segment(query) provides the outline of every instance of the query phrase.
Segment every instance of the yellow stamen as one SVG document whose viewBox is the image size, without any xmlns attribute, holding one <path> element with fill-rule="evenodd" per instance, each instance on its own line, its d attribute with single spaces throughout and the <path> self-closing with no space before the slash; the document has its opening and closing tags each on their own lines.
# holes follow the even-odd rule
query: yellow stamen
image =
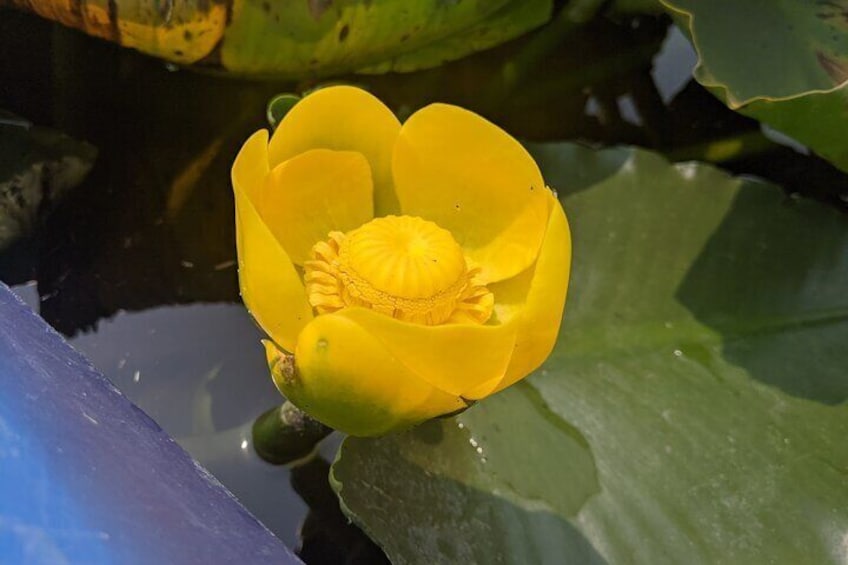
<svg viewBox="0 0 848 565">
<path fill-rule="evenodd" d="M 402 320 L 429 325 L 435 325 L 450 322 L 483 324 L 492 316 L 493 296 L 479 279 L 479 269 L 468 267 L 461 248 L 448 231 L 431 222 L 412 216 L 388 216 L 375 219 L 348 233 L 330 232 L 328 240 L 314 244 L 311 253 L 313 259 L 304 263 L 306 288 L 309 301 L 319 314 L 334 312 L 347 306 L 367 307 Z"/>
</svg>

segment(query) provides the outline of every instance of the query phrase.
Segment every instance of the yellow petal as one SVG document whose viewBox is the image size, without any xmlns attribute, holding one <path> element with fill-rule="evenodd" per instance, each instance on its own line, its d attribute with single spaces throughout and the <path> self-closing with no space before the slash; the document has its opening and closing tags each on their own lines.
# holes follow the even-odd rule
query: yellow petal
<svg viewBox="0 0 848 565">
<path fill-rule="evenodd" d="M 267 177 L 257 203 L 257 207 L 263 219 L 296 265 L 301 265 L 310 258 L 310 250 L 315 243 L 326 239 L 330 231 L 348 232 L 373 219 L 373 189 L 369 164 L 362 154 L 351 151 L 335 151 L 324 149 L 315 149 L 303 153 L 276 166 Z"/>
<path fill-rule="evenodd" d="M 542 239 L 548 214 L 547 191 L 539 169 L 533 159 L 519 143 L 498 127 L 470 111 L 444 104 L 432 104 L 413 114 L 403 125 L 394 151 L 393 170 L 396 190 L 402 213 L 433 221 L 450 231 L 473 261 L 481 267 L 483 280 L 488 283 L 512 277 L 531 265 L 536 258 Z"/>
<path fill-rule="evenodd" d="M 286 115 L 273 135 L 269 149 L 270 162 L 272 167 L 305 151 L 318 148 L 356 151 L 362 153 L 371 165 L 374 187 L 375 215 L 381 216 L 398 211 L 397 199 L 394 193 L 391 169 L 392 150 L 401 125 L 392 112 L 378 99 L 364 90 L 348 86 L 332 86 L 315 91 L 296 104 Z"/>
<path fill-rule="evenodd" d="M 462 396 L 486 382 L 504 376 L 512 351 L 515 339 L 514 327 L 470 324 L 449 324 L 430 326 L 405 322 L 365 308 L 347 308 L 333 315 L 352 320 L 364 328 L 378 340 L 388 352 L 421 378 L 440 390 L 454 396 Z"/>
<path fill-rule="evenodd" d="M 431 418 L 458 410 L 467 406 L 460 399 L 437 390 L 421 379 L 400 362 L 371 334 L 353 321 L 336 315 L 324 315 L 314 319 L 302 332 L 296 350 L 296 371 L 288 376 L 277 374 L 283 365 L 279 362 L 280 352 L 271 344 L 266 343 L 266 353 L 276 385 L 286 397 L 301 409 L 331 427 L 356 436 L 372 436 L 412 425 Z"/>
<path fill-rule="evenodd" d="M 267 152 L 267 130 L 260 130 L 250 137 L 237 156 L 232 171 L 236 210 L 236 234 L 241 294 L 247 308 L 257 322 L 272 339 L 285 349 L 293 351 L 300 331 L 313 317 L 311 308 L 307 301 L 302 283 L 289 257 L 258 214 L 254 205 L 254 199 L 260 190 L 269 171 Z"/>
<path fill-rule="evenodd" d="M 494 393 L 522 379 L 541 365 L 551 352 L 555 344 L 560 326 L 567 293 L 571 259 L 571 238 L 568 223 L 562 207 L 553 195 L 551 195 L 552 206 L 543 244 L 537 261 L 527 274 L 523 273 L 513 281 L 507 281 L 491 287 L 497 304 L 500 300 L 512 309 L 502 311 L 499 316 L 510 318 L 503 321 L 507 326 L 517 326 L 517 335 L 514 352 L 505 377 L 495 388 Z"/>
</svg>

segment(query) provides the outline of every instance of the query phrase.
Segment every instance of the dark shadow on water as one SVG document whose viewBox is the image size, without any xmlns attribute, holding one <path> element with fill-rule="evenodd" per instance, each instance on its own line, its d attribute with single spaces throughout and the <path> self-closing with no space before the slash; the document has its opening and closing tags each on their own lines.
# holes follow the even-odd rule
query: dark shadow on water
<svg viewBox="0 0 848 565">
<path fill-rule="evenodd" d="M 726 216 L 688 272 L 677 293 L 677 298 L 704 324 L 720 333 L 724 339 L 722 353 L 727 361 L 744 369 L 754 378 L 794 396 L 832 405 L 848 400 L 848 322 L 848 216 L 809 200 L 787 198 L 771 187 L 747 183 L 741 189 Z"/>
<path fill-rule="evenodd" d="M 327 565 L 344 564 L 379 565 L 390 563 L 382 550 L 344 516 L 340 508 L 338 499 L 328 483 L 330 464 L 319 456 L 303 465 L 291 469 L 291 486 L 309 507 L 309 512 L 300 529 L 300 547 L 296 549 L 298 556 L 308 565 Z"/>
</svg>

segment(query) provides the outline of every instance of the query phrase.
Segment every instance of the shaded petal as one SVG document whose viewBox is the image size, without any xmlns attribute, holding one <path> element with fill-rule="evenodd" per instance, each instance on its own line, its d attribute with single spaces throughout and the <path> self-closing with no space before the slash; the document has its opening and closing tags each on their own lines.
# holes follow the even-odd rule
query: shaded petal
<svg viewBox="0 0 848 565">
<path fill-rule="evenodd" d="M 315 243 L 326 240 L 330 231 L 348 232 L 373 219 L 373 188 L 369 164 L 362 154 L 351 151 L 335 151 L 324 149 L 315 149 L 300 154 L 276 166 L 267 177 L 257 201 L 257 206 L 266 224 L 283 246 L 294 263 L 300 265 L 310 258 L 310 250 Z"/>
<path fill-rule="evenodd" d="M 305 151 L 319 148 L 356 151 L 364 155 L 370 164 L 373 176 L 375 210 L 377 217 L 398 211 L 397 199 L 394 193 L 391 169 L 391 157 L 394 144 L 400 129 L 400 123 L 391 111 L 378 99 L 366 91 L 350 86 L 332 86 L 315 91 L 296 104 L 286 115 L 272 137 L 269 148 L 269 159 L 272 167 Z"/>
<path fill-rule="evenodd" d="M 393 356 L 382 343 L 354 321 L 335 315 L 318 316 L 302 331 L 296 350 L 296 372 L 288 377 L 274 373 L 283 365 L 278 360 L 280 353 L 272 344 L 266 343 L 266 354 L 276 383 L 281 392 L 298 407 L 326 425 L 353 435 L 368 436 L 381 434 L 464 408 L 466 404 L 457 397 L 445 394 L 421 379 Z"/>
<path fill-rule="evenodd" d="M 402 127 L 393 155 L 393 171 L 397 195 L 403 213 L 428 219 L 451 231 L 472 261 L 481 267 L 483 280 L 487 282 L 499 281 L 514 276 L 531 265 L 536 258 L 543 237 L 548 214 L 547 190 L 536 162 L 518 142 L 498 127 L 472 112 L 451 105 L 433 104 L 414 113 Z"/>
<path fill-rule="evenodd" d="M 515 339 L 515 329 L 511 327 L 468 324 L 448 324 L 432 326 L 405 322 L 372 310 L 361 308 L 347 308 L 332 315 L 347 318 L 357 323 L 370 333 L 397 359 L 411 371 L 435 387 L 453 396 L 463 396 L 467 392 L 496 377 L 503 377 L 508 365 Z"/>
<path fill-rule="evenodd" d="M 504 324 L 517 327 L 517 336 L 514 351 L 504 379 L 496 386 L 494 392 L 501 390 L 522 379 L 541 365 L 550 354 L 555 344 L 560 327 L 567 293 L 571 260 L 571 236 L 564 210 L 552 194 L 552 209 L 543 244 L 536 265 L 525 274 L 490 288 L 495 296 L 496 303 L 500 301 L 507 307 L 497 314 L 505 318 Z"/>
<path fill-rule="evenodd" d="M 261 218 L 254 205 L 255 199 L 262 186 L 269 171 L 267 152 L 268 132 L 261 129 L 250 137 L 239 152 L 232 169 L 232 179 L 235 197 L 236 217 L 236 234 L 241 294 L 247 308 L 256 321 L 271 338 L 286 350 L 293 351 L 300 331 L 313 317 L 311 308 L 307 301 L 303 285 L 288 255 Z"/>
</svg>

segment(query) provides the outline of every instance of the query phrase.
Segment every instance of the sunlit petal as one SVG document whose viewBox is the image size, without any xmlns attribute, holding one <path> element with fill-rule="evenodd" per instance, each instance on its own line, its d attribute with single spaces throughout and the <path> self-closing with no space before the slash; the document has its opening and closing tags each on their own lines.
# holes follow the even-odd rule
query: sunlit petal
<svg viewBox="0 0 848 565">
<path fill-rule="evenodd" d="M 482 280 L 486 283 L 510 278 L 530 266 L 536 258 L 544 233 L 548 213 L 547 190 L 536 163 L 520 144 L 501 129 L 472 112 L 451 105 L 433 104 L 413 114 L 403 125 L 394 151 L 393 172 L 402 213 L 433 221 L 451 232 L 474 263 L 482 268 Z"/>
<path fill-rule="evenodd" d="M 553 203 L 545 237 L 537 262 L 531 270 L 532 277 L 526 290 L 521 289 L 521 283 L 510 286 L 507 281 L 502 287 L 493 289 L 497 301 L 499 295 L 506 304 L 523 304 L 520 308 L 512 311 L 513 317 L 505 321 L 506 325 L 517 327 L 517 336 L 514 350 L 505 378 L 496 386 L 495 391 L 501 390 L 523 378 L 541 365 L 551 352 L 556 342 L 566 299 L 571 259 L 571 240 L 569 226 L 561 205 L 551 196 Z"/>
<path fill-rule="evenodd" d="M 350 319 L 367 330 L 396 358 L 419 377 L 448 394 L 460 396 L 497 376 L 504 376 L 515 342 L 515 329 L 511 327 L 470 324 L 449 324 L 433 326 L 404 322 L 372 310 L 361 308 L 348 308 L 333 315 Z"/>
<path fill-rule="evenodd" d="M 282 244 L 295 264 L 301 265 L 310 258 L 310 250 L 314 244 L 325 239 L 331 231 L 349 231 L 373 219 L 373 192 L 370 167 L 363 154 L 351 151 L 335 151 L 324 149 L 315 149 L 303 153 L 276 166 L 267 177 L 257 200 L 257 208 L 271 231 Z"/>
<path fill-rule="evenodd" d="M 348 86 L 332 86 L 315 91 L 296 104 L 286 115 L 272 137 L 269 149 L 270 162 L 272 167 L 308 150 L 321 148 L 362 153 L 371 165 L 374 187 L 375 214 L 380 216 L 397 211 L 397 199 L 394 193 L 391 169 L 391 156 L 395 141 L 400 130 L 400 123 L 391 111 L 378 99 L 364 90 Z"/>
<path fill-rule="evenodd" d="M 257 195 L 269 170 L 267 154 L 268 131 L 262 130 L 257 132 L 245 143 L 235 161 L 232 172 L 236 211 L 236 234 L 241 294 L 247 308 L 257 322 L 272 339 L 285 349 L 293 351 L 301 328 L 312 319 L 312 311 L 306 299 L 303 285 L 288 255 L 259 216 L 252 199 Z"/>
</svg>

